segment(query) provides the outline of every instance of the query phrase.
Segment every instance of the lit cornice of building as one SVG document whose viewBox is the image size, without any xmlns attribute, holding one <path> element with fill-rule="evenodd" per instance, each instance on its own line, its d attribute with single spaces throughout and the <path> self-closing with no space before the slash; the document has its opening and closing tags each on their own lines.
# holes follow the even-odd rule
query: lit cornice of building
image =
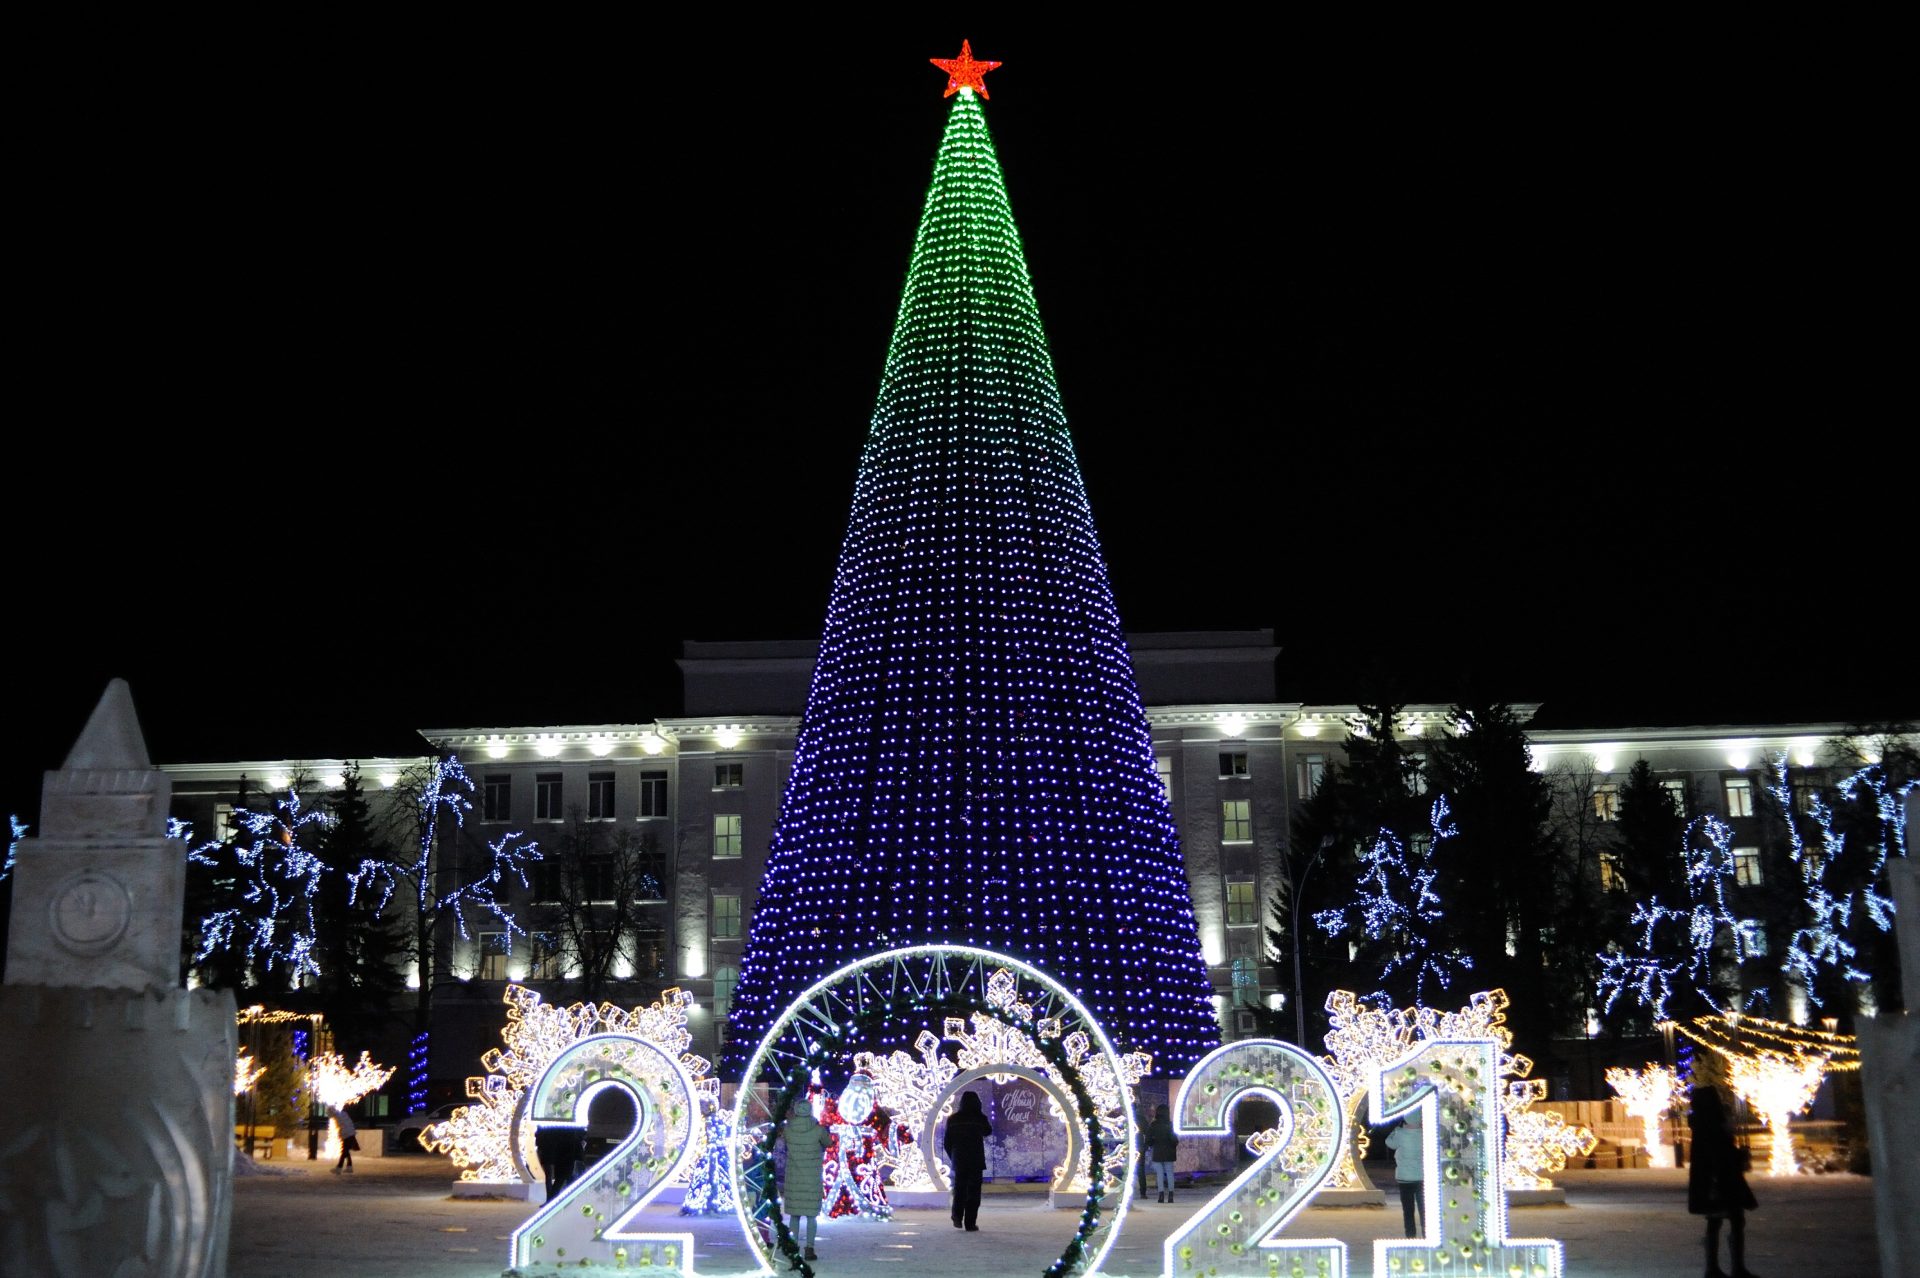
<svg viewBox="0 0 1920 1278">
<path fill-rule="evenodd" d="M 666 718 L 659 721 L 658 729 L 675 743 L 679 753 L 686 754 L 777 748 L 790 751 L 800 726 L 800 717 L 788 715 L 734 715 L 721 719 Z"/>
<path fill-rule="evenodd" d="M 489 727 L 450 729 L 419 729 L 419 734 L 439 750 L 452 753 L 471 766 L 481 766 L 490 762 L 544 760 L 561 762 L 578 762 L 655 757 L 672 749 L 672 735 L 654 723 Z"/>
<path fill-rule="evenodd" d="M 190 790 L 197 783 L 227 783 L 243 775 L 262 790 L 283 790 L 291 779 L 301 775 L 309 778 L 309 786 L 321 790 L 338 789 L 345 768 L 358 765 L 363 789 L 383 789 L 393 787 L 408 770 L 431 764 L 431 756 L 413 757 L 367 757 L 356 759 L 249 760 L 155 765 L 178 784 Z"/>
<path fill-rule="evenodd" d="M 1755 725 L 1712 725 L 1646 728 L 1558 729 L 1529 731 L 1535 758 L 1542 767 L 1560 762 L 1612 763 L 1599 771 L 1624 773 L 1642 756 L 1674 752 L 1706 752 L 1721 758 L 1733 771 L 1757 767 L 1784 754 L 1797 766 L 1814 767 L 1824 759 L 1826 743 L 1837 738 L 1850 740 L 1857 735 L 1852 726 L 1838 722 L 1794 725 L 1766 725 L 1757 736 Z"/>
<path fill-rule="evenodd" d="M 1156 729 L 1213 729 L 1223 741 L 1288 739 L 1317 741 L 1336 746 L 1361 723 L 1358 705 L 1308 705 L 1301 703 L 1161 705 L 1145 709 L 1148 721 Z M 1454 730 L 1454 718 L 1448 705 L 1424 704 L 1403 707 L 1397 717 L 1397 729 L 1403 738 L 1437 737 Z M 1538 704 L 1521 704 L 1513 707 L 1524 722 L 1539 709 Z"/>
</svg>

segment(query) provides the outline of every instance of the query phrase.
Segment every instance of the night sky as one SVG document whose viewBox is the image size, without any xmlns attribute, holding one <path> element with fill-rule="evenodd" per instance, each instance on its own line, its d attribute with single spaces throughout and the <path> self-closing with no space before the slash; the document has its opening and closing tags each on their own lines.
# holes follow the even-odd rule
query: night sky
<svg viewBox="0 0 1920 1278">
<path fill-rule="evenodd" d="M 1137 630 L 1274 627 L 1282 698 L 1440 700 L 1474 692 L 1545 704 L 1550 723 L 1856 720 L 1920 714 L 1908 623 L 1914 578 L 1912 405 L 1884 391 L 1896 353 L 1887 262 L 1899 168 L 1859 124 L 1889 104 L 1814 47 L 1753 57 L 1718 39 L 1632 31 L 1368 33 L 1330 42 L 1277 28 L 1030 35 L 1009 23 L 738 29 L 677 42 L 639 31 L 275 31 L 167 59 L 80 56 L 28 113 L 14 201 L 33 229 L 18 239 L 10 480 L 7 806 L 28 814 L 109 676 L 128 676 L 156 759 L 313 757 L 417 751 L 412 728 L 643 720 L 677 712 L 681 639 L 817 638 L 865 430 L 944 113 L 933 56 L 999 58 L 988 109 L 1125 625 Z"/>
</svg>

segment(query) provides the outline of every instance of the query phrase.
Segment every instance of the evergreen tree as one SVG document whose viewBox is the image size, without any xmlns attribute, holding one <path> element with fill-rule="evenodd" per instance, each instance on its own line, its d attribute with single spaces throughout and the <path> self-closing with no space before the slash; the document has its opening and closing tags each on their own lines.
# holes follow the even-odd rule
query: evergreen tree
<svg viewBox="0 0 1920 1278">
<path fill-rule="evenodd" d="M 1542 1060 L 1552 1034 L 1576 1026 L 1586 1007 L 1580 1000 L 1578 971 L 1568 965 L 1569 954 L 1557 944 L 1554 930 L 1571 900 L 1571 890 L 1551 834 L 1552 790 L 1547 778 L 1532 769 L 1530 748 L 1522 724 L 1510 706 L 1496 703 L 1465 703 L 1452 707 L 1458 730 L 1435 741 L 1428 769 L 1430 787 L 1446 795 L 1457 831 L 1449 850 L 1453 868 L 1440 894 L 1448 904 L 1452 943 L 1474 960 L 1476 986 L 1507 989 L 1511 1001 L 1508 1019 L 1518 1051 Z"/>
<path fill-rule="evenodd" d="M 391 1018 L 391 1004 L 404 988 L 405 943 L 398 918 L 354 901 L 350 875 L 368 860 L 391 857 L 391 849 L 376 834 L 357 764 L 343 770 L 341 788 L 329 797 L 330 824 L 318 841 L 318 853 L 326 868 L 315 898 L 318 971 L 311 982 L 309 996 L 297 1005 L 322 1012 L 339 1042 L 354 1050 L 365 1049 L 375 1028 Z"/>
<path fill-rule="evenodd" d="M 968 89 L 953 96 L 861 462 L 815 671 L 730 1013 L 726 1072 L 736 1071 L 789 1000 L 813 982 L 860 955 L 921 943 L 967 943 L 1032 961 L 1077 991 L 1122 1046 L 1153 1052 L 1156 1068 L 1182 1072 L 1219 1039 L 1183 864 L 1033 294 L 980 97 Z"/>
<path fill-rule="evenodd" d="M 1618 809 L 1613 842 L 1618 873 L 1628 894 L 1635 899 L 1657 898 L 1669 904 L 1677 904 L 1686 898 L 1685 867 L 1680 850 L 1688 816 L 1678 805 L 1674 794 L 1654 774 L 1649 761 L 1640 758 L 1630 768 L 1618 791 Z"/>
</svg>

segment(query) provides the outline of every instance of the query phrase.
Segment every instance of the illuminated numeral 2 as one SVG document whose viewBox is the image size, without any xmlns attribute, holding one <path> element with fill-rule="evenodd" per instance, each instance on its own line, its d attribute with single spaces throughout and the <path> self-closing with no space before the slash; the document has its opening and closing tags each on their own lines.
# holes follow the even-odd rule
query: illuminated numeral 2
<svg viewBox="0 0 1920 1278">
<path fill-rule="evenodd" d="M 1494 1274 L 1522 1278 L 1561 1278 L 1561 1244 L 1550 1240 L 1512 1239 L 1507 1236 L 1507 1198 L 1502 1177 L 1501 1089 L 1494 1041 L 1472 1039 L 1426 1041 L 1398 1060 L 1378 1067 L 1368 1083 L 1374 1126 L 1417 1110 L 1423 1136 L 1425 1237 L 1417 1241 L 1375 1240 L 1375 1278 L 1417 1274 Z"/>
<path fill-rule="evenodd" d="M 642 1272 L 691 1274 L 693 1239 L 691 1233 L 631 1233 L 626 1227 L 678 1171 L 693 1151 L 693 1126 L 697 1108 L 692 1082 L 682 1065 L 653 1044 L 630 1034 L 610 1033 L 581 1038 L 558 1055 L 537 1080 L 524 1110 L 525 1120 L 541 1124 L 584 1126 L 592 1098 L 605 1087 L 624 1087 L 635 1099 L 636 1122 L 629 1136 L 526 1221 L 512 1234 L 512 1258 L 515 1267 L 601 1265 Z"/>
<path fill-rule="evenodd" d="M 1334 1239 L 1295 1240 L 1275 1238 L 1332 1171 L 1345 1139 L 1345 1114 L 1334 1085 L 1319 1063 L 1291 1043 L 1254 1039 L 1227 1044 L 1205 1057 L 1181 1086 L 1174 1106 L 1175 1130 L 1180 1135 L 1231 1135 L 1230 1114 L 1238 1099 L 1250 1094 L 1267 1096 L 1280 1104 L 1280 1139 L 1166 1239 L 1163 1273 L 1171 1278 L 1219 1275 L 1235 1278 L 1345 1278 L 1347 1246 Z"/>
</svg>

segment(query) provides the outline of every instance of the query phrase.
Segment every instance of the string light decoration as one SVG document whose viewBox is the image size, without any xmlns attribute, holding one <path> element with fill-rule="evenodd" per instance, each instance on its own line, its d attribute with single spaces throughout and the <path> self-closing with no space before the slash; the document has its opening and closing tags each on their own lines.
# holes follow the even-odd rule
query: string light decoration
<svg viewBox="0 0 1920 1278">
<path fill-rule="evenodd" d="M 426 1110 L 429 1093 L 428 1084 L 428 1068 L 430 1035 L 427 1030 L 414 1035 L 409 1045 L 408 1064 L 408 1114 Z"/>
<path fill-rule="evenodd" d="M 436 862 L 442 821 L 463 827 L 475 785 L 456 756 L 433 761 L 415 795 L 417 840 L 406 860 L 381 857 L 364 859 L 350 876 L 350 903 L 357 904 L 363 891 L 379 898 L 370 905 L 376 914 L 383 914 L 397 889 L 412 895 L 413 918 L 424 942 L 434 935 L 441 919 L 451 917 L 462 940 L 470 940 L 467 917 L 469 911 L 489 916 L 501 926 L 504 949 L 510 956 L 514 937 L 524 933 L 503 899 L 514 880 L 527 889 L 526 867 L 543 858 L 537 844 L 514 830 L 486 844 L 489 855 L 481 873 L 449 877 Z M 421 986 L 431 987 L 431 943 L 421 944 Z"/>
<path fill-rule="evenodd" d="M 1802 920 L 1785 945 L 1778 967 L 1811 1006 L 1823 1006 L 1819 978 L 1831 971 L 1855 986 L 1871 982 L 1874 974 L 1861 965 L 1857 935 L 1864 925 L 1884 934 L 1893 926 L 1893 903 L 1882 881 L 1889 858 L 1906 855 L 1906 799 L 1920 778 L 1895 779 L 1883 758 L 1849 775 L 1834 787 L 1834 795 L 1875 814 L 1869 829 L 1843 830 L 1827 797 L 1815 791 L 1805 808 L 1816 833 L 1811 845 L 1800 829 L 1787 754 L 1774 758 L 1762 786 L 1778 808 L 1788 840 L 1788 859 L 1800 871 Z M 1753 920 L 1740 918 L 1730 906 L 1730 890 L 1738 883 L 1730 826 L 1710 814 L 1689 824 L 1683 846 L 1689 899 L 1685 906 L 1664 904 L 1656 898 L 1636 904 L 1630 922 L 1638 931 L 1628 951 L 1600 953 L 1600 990 L 1610 1011 L 1624 993 L 1648 1009 L 1656 1020 L 1668 1020 L 1668 1005 L 1678 992 L 1691 992 L 1720 1015 L 1752 1013 L 1765 1006 L 1764 980 L 1729 992 L 1715 985 L 1715 964 L 1730 956 L 1734 967 L 1765 957 L 1764 935 Z"/>
<path fill-rule="evenodd" d="M 312 1058 L 308 1063 L 307 1085 L 312 1098 L 325 1109 L 343 1108 L 384 1086 L 394 1073 L 393 1068 L 380 1066 L 372 1061 L 369 1053 L 363 1052 L 351 1069 L 338 1053 L 323 1053 Z M 328 1133 L 320 1153 L 321 1159 L 336 1159 L 340 1152 L 340 1140 L 337 1122 L 329 1113 Z"/>
<path fill-rule="evenodd" d="M 447 1154 L 461 1169 L 462 1182 L 519 1183 L 535 1180 L 530 1168 L 536 1160 L 532 1124 L 523 1122 L 523 1097 L 552 1062 L 577 1041 L 599 1034 L 623 1034 L 641 1040 L 677 1060 L 693 1082 L 694 1094 L 704 1109 L 719 1106 L 719 1080 L 709 1077 L 710 1061 L 690 1051 L 691 1036 L 685 1025 L 695 1000 L 687 990 L 670 989 L 654 1004 L 624 1010 L 610 1003 L 559 1006 L 546 1003 L 536 991 L 513 983 L 506 988 L 507 1021 L 502 1031 L 504 1048 L 489 1049 L 481 1058 L 487 1074 L 468 1078 L 465 1090 L 474 1103 L 455 1110 L 447 1120 L 427 1127 L 420 1141 L 428 1150 Z M 706 1135 L 705 1124 L 693 1124 L 695 1147 L 688 1168 L 699 1166 Z"/>
<path fill-rule="evenodd" d="M 1438 991 L 1450 988 L 1455 978 L 1473 969 L 1473 959 L 1457 948 L 1446 949 L 1434 944 L 1444 913 L 1442 898 L 1432 889 L 1437 878 L 1436 853 L 1458 833 L 1447 798 L 1441 794 L 1430 808 L 1428 837 L 1410 852 L 1399 835 L 1382 826 L 1370 846 L 1360 853 L 1356 897 L 1350 906 L 1316 912 L 1312 919 L 1329 935 L 1337 935 L 1355 925 L 1371 940 L 1392 942 L 1392 949 L 1378 976 L 1383 984 L 1404 967 L 1412 972 L 1415 1003 L 1424 1004 L 1430 982 Z M 1371 997 L 1386 999 L 1384 992 Z"/>
<path fill-rule="evenodd" d="M 1748 924 L 1732 908 L 1729 894 L 1738 881 L 1730 825 L 1711 813 L 1689 822 L 1682 845 L 1689 902 L 1685 907 L 1663 905 L 1657 896 L 1636 904 L 1628 924 L 1638 930 L 1631 949 L 1598 954 L 1601 973 L 1597 988 L 1610 1012 L 1623 994 L 1629 994 L 1658 1020 L 1668 1020 L 1668 1004 L 1681 990 L 1690 990 L 1719 1013 L 1745 1011 L 1764 994 L 1756 989 L 1745 1007 L 1729 1007 L 1731 1000 L 1717 987 L 1714 973 L 1716 940 L 1725 936 L 1728 956 L 1736 967 L 1764 953 Z"/>
<path fill-rule="evenodd" d="M 210 841 L 189 850 L 188 859 L 235 880 L 241 903 L 211 912 L 199 921 L 201 941 L 192 961 L 201 963 L 218 950 L 243 949 L 249 958 L 269 971 L 284 961 L 295 984 L 321 971 L 313 955 L 318 936 L 313 903 L 327 867 L 301 840 L 307 832 L 324 832 L 333 822 L 328 812 L 306 808 L 297 790 L 290 787 L 269 810 L 235 809 L 234 820 L 239 833 L 231 841 Z M 169 836 L 191 842 L 191 826 L 174 818 L 169 823 Z"/>
<path fill-rule="evenodd" d="M 680 1211 L 681 1215 L 714 1216 L 733 1214 L 736 1209 L 732 1188 L 733 1131 L 731 1114 L 717 1108 L 704 1119 L 704 1146 L 698 1161 L 691 1165 Z"/>
<path fill-rule="evenodd" d="M 1670 1168 L 1675 1166 L 1671 1144 L 1662 1139 L 1662 1121 L 1678 1104 L 1685 1092 L 1681 1076 L 1674 1069 L 1658 1064 L 1649 1064 L 1644 1069 L 1609 1068 L 1605 1073 L 1605 1081 L 1620 1098 L 1627 1113 L 1642 1120 L 1643 1140 L 1652 1168 Z"/>
<path fill-rule="evenodd" d="M 1589 1128 L 1566 1123 L 1562 1115 L 1530 1108 L 1547 1093 L 1545 1080 L 1528 1078 L 1534 1065 L 1527 1056 L 1511 1053 L 1512 1034 L 1504 1022 L 1510 1001 L 1504 990 L 1475 992 L 1457 1012 L 1419 1006 L 1403 1009 L 1380 1008 L 1349 991 L 1335 990 L 1326 1001 L 1330 1027 L 1324 1040 L 1329 1053 L 1320 1059 L 1339 1094 L 1351 1137 L 1322 1189 L 1363 1188 L 1367 1183 L 1359 1166 L 1368 1144 L 1360 1117 L 1370 1081 L 1382 1066 L 1399 1059 L 1421 1043 L 1487 1039 L 1496 1045 L 1497 1076 L 1509 1080 L 1499 1096 L 1505 1154 L 1501 1164 L 1506 1189 L 1552 1189 L 1552 1175 L 1564 1168 L 1567 1158 L 1591 1152 L 1598 1140 Z M 1278 1142 L 1281 1134 L 1275 1129 L 1254 1134 L 1246 1144 L 1256 1155 Z"/>
<path fill-rule="evenodd" d="M 246 1094 L 266 1072 L 266 1065 L 255 1065 L 251 1056 L 244 1050 L 237 1054 L 233 1089 L 233 1093 L 236 1097 Z"/>
<path fill-rule="evenodd" d="M 1713 1051 L 1727 1063 L 1730 1088 L 1768 1125 L 1771 1146 L 1769 1175 L 1793 1175 L 1799 1170 L 1789 1120 L 1810 1106 L 1826 1073 L 1856 1070 L 1861 1063 L 1856 1040 L 1850 1035 L 1804 1028 L 1753 1016 L 1699 1018 L 1675 1028 L 1700 1046 Z"/>
<path fill-rule="evenodd" d="M 16 862 L 18 844 L 29 831 L 29 826 L 14 815 L 9 815 L 10 839 L 4 862 L 0 867 L 0 881 L 4 881 L 11 872 Z"/>
<path fill-rule="evenodd" d="M 1917 778 L 1895 784 L 1883 761 L 1855 771 L 1834 788 L 1844 800 L 1873 808 L 1879 838 L 1851 841 L 1836 827 L 1835 813 L 1824 795 L 1814 792 L 1806 810 L 1818 833 L 1818 847 L 1809 849 L 1793 816 L 1796 809 L 1787 754 L 1782 751 L 1768 771 L 1765 788 L 1778 807 L 1789 841 L 1789 859 L 1799 870 L 1805 886 L 1806 921 L 1787 942 L 1783 965 L 1814 1008 L 1825 1005 L 1818 988 L 1823 969 L 1835 969 L 1849 983 L 1866 984 L 1873 975 L 1858 964 L 1858 947 L 1852 937 L 1856 914 L 1883 934 L 1893 927 L 1894 901 L 1880 889 L 1888 857 L 1905 855 L 1905 799 Z M 1864 852 L 1853 850 L 1866 841 Z"/>
<path fill-rule="evenodd" d="M 1179 1074 L 1218 1042 L 1219 1034 L 1178 840 L 1061 402 L 1038 308 L 977 86 L 952 97 L 863 454 L 809 695 L 733 997 L 723 1072 L 731 1078 L 790 1001 L 819 978 L 867 954 L 921 944 L 975 945 L 1027 960 L 1076 990 L 1115 1037 Z M 896 1037 L 872 1049 L 905 1048 L 919 1027 L 886 1026 Z"/>
</svg>

